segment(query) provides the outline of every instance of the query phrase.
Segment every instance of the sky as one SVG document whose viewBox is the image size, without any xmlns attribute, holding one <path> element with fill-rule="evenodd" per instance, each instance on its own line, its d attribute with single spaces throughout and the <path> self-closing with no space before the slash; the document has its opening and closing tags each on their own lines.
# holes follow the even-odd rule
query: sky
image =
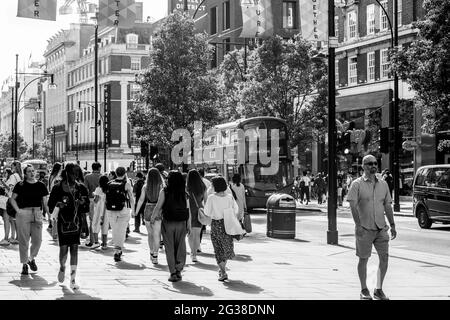
<svg viewBox="0 0 450 320">
<path fill-rule="evenodd" d="M 19 54 L 19 68 L 23 68 L 24 64 L 27 65 L 31 54 L 31 61 L 39 61 L 43 59 L 42 55 L 46 48 L 48 39 L 62 29 L 68 29 L 71 22 L 78 22 L 78 15 L 60 15 L 57 13 L 57 21 L 47 21 L 23 18 L 17 18 L 17 12 L 18 0 L 2 0 L 0 10 L 0 28 L 2 36 L 2 43 L 0 51 L 0 86 L 6 78 L 15 73 L 16 54 Z M 164 17 L 167 13 L 167 0 L 137 0 L 143 2 L 144 22 L 148 15 L 157 20 Z M 57 8 L 63 5 L 66 0 L 57 0 Z M 88 0 L 88 3 L 98 3 L 98 0 Z M 76 8 L 76 1 L 74 1 L 73 7 Z"/>
</svg>

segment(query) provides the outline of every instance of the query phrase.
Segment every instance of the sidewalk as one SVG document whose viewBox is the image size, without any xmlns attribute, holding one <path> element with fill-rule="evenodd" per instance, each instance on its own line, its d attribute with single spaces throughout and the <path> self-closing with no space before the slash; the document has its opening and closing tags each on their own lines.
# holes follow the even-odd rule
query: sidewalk
<svg viewBox="0 0 450 320">
<path fill-rule="evenodd" d="M 78 278 L 81 288 L 76 293 L 69 289 L 67 281 L 63 287 L 56 282 L 58 268 L 58 247 L 45 230 L 41 250 L 36 260 L 39 269 L 37 273 L 29 276 L 20 276 L 18 246 L 0 247 L 0 299 L 122 299 L 140 300 L 177 299 L 196 300 L 207 299 L 250 300 L 273 299 L 307 299 L 312 300 L 359 299 L 359 283 L 356 271 L 357 258 L 355 254 L 353 238 L 340 237 L 340 246 L 326 245 L 326 230 L 318 234 L 312 234 L 300 227 L 302 218 L 297 216 L 297 239 L 287 240 L 266 237 L 266 214 L 252 214 L 254 232 L 235 244 L 236 258 L 228 263 L 229 281 L 222 283 L 217 280 L 217 269 L 209 234 L 203 238 L 202 253 L 198 255 L 199 263 L 193 264 L 188 256 L 182 282 L 174 283 L 166 281 L 169 275 L 164 253 L 160 251 L 159 265 L 153 266 L 150 262 L 146 234 L 131 233 L 127 241 L 122 263 L 114 263 L 111 249 L 105 252 L 79 248 Z M 450 299 L 450 258 L 393 248 L 384 290 L 391 299 Z M 377 259 L 374 254 L 368 266 L 368 284 L 371 292 L 375 284 Z M 3 236 L 3 227 L 0 227 L 0 235 Z"/>
</svg>

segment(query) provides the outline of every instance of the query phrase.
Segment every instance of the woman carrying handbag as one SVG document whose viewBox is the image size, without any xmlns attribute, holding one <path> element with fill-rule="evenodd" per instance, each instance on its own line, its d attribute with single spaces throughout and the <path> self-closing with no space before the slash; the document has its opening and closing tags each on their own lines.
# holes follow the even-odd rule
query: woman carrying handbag
<svg viewBox="0 0 450 320">
<path fill-rule="evenodd" d="M 228 234 L 230 230 L 226 231 L 225 221 L 234 216 L 234 219 L 229 219 L 238 223 L 237 220 L 237 215 L 239 211 L 238 206 L 232 195 L 226 194 L 227 186 L 226 182 L 223 177 L 219 176 L 212 179 L 212 183 L 215 193 L 208 196 L 205 207 L 205 213 L 212 219 L 211 224 L 211 239 L 214 249 L 216 261 L 219 267 L 219 281 L 224 281 L 228 279 L 228 276 L 226 272 L 226 263 L 235 256 L 234 249 L 233 239 L 235 236 L 239 237 L 239 234 L 233 235 Z"/>
<path fill-rule="evenodd" d="M 70 277 L 70 286 L 74 291 L 80 287 L 76 282 L 76 275 L 78 260 L 78 247 L 80 244 L 80 237 L 82 225 L 82 218 L 83 213 L 80 208 L 88 206 L 89 201 L 87 188 L 81 183 L 76 181 L 75 164 L 68 163 L 62 173 L 62 180 L 52 188 L 48 203 L 49 208 L 52 213 L 54 219 L 56 219 L 56 225 L 58 233 L 58 240 L 60 248 L 59 256 L 60 268 L 58 274 L 58 282 L 63 283 L 65 279 L 65 266 L 69 250 L 70 248 L 70 266 L 71 270 Z"/>
</svg>

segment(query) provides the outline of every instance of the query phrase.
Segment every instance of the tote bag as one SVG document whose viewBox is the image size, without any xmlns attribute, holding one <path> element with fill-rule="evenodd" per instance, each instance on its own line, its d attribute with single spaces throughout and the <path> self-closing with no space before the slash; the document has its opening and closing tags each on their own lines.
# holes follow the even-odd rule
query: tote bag
<svg viewBox="0 0 450 320">
<path fill-rule="evenodd" d="M 230 200 L 229 202 L 230 204 L 228 208 L 224 209 L 224 221 L 225 231 L 227 234 L 232 236 L 237 235 L 241 235 L 245 234 L 245 230 L 243 230 L 239 221 L 234 211 L 233 206 L 231 201 L 235 201 L 231 198 L 229 198 Z"/>
<path fill-rule="evenodd" d="M 198 203 L 194 194 L 192 194 L 192 196 L 195 202 L 198 209 L 198 218 L 199 222 L 203 225 L 211 225 L 211 218 L 205 214 L 204 209 L 203 207 L 199 207 Z"/>
</svg>

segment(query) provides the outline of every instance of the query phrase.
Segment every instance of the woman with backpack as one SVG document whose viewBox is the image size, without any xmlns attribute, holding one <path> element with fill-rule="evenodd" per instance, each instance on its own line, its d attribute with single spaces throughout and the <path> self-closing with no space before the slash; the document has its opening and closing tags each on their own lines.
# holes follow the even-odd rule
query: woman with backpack
<svg viewBox="0 0 450 320">
<path fill-rule="evenodd" d="M 191 258 L 192 262 L 197 262 L 197 251 L 200 246 L 200 235 L 203 225 L 199 222 L 198 218 L 198 214 L 199 208 L 203 208 L 203 203 L 206 202 L 207 196 L 207 190 L 198 171 L 193 169 L 188 172 L 187 179 L 187 187 L 186 189 L 189 196 L 189 202 L 191 225 L 191 231 L 188 238 L 189 244 L 191 251 Z"/>
<path fill-rule="evenodd" d="M 60 266 L 58 274 L 58 282 L 63 283 L 65 279 L 65 265 L 70 248 L 70 287 L 74 290 L 80 288 L 76 281 L 76 275 L 78 260 L 78 247 L 80 244 L 80 239 L 82 219 L 83 212 L 80 211 L 80 208 L 89 204 L 88 190 L 84 185 L 76 180 L 76 176 L 77 172 L 76 165 L 68 163 L 62 173 L 62 180 L 53 187 L 50 194 L 48 204 L 54 219 L 56 219 L 56 225 L 58 233 L 58 241 L 60 249 L 59 254 L 59 258 Z"/>
<path fill-rule="evenodd" d="M 148 243 L 150 251 L 150 257 L 153 264 L 158 264 L 158 251 L 160 246 L 161 232 L 161 225 L 162 219 L 161 215 L 155 210 L 159 195 L 163 187 L 163 179 L 158 169 L 156 168 L 151 168 L 148 173 L 145 185 L 142 188 L 141 194 L 136 207 L 136 212 L 140 212 L 141 207 L 145 204 L 144 215 L 145 224 L 148 234 Z"/>
<path fill-rule="evenodd" d="M 157 204 L 155 209 L 158 214 L 162 209 L 162 223 L 161 228 L 168 266 L 170 273 L 168 281 L 175 282 L 182 280 L 181 272 L 184 267 L 186 259 L 186 245 L 185 240 L 186 234 L 189 234 L 191 230 L 191 225 L 184 179 L 182 174 L 179 171 L 171 170 L 168 176 L 167 187 L 160 191 Z"/>
<path fill-rule="evenodd" d="M 38 254 L 42 241 L 42 231 L 43 217 L 42 206 L 46 212 L 48 212 L 46 199 L 48 194 L 47 188 L 43 183 L 36 180 L 34 167 L 28 164 L 24 169 L 24 180 L 17 183 L 14 187 L 10 201 L 12 206 L 16 212 L 17 234 L 18 232 L 20 260 L 22 264 L 22 275 L 28 275 L 28 264 L 33 272 L 38 270 L 35 262 L 35 258 Z M 30 242 L 31 238 L 31 248 L 29 248 Z"/>
<path fill-rule="evenodd" d="M 233 241 L 233 236 L 227 234 L 225 230 L 225 225 L 224 221 L 225 215 L 225 210 L 232 210 L 233 214 L 237 215 L 239 210 L 238 205 L 231 195 L 226 193 L 227 187 L 225 179 L 220 176 L 212 178 L 212 183 L 215 193 L 209 196 L 206 202 L 205 209 L 205 214 L 212 218 L 211 227 L 211 239 L 214 249 L 216 261 L 219 267 L 219 281 L 224 281 L 228 279 L 228 276 L 226 272 L 226 263 L 235 256 Z"/>
</svg>

